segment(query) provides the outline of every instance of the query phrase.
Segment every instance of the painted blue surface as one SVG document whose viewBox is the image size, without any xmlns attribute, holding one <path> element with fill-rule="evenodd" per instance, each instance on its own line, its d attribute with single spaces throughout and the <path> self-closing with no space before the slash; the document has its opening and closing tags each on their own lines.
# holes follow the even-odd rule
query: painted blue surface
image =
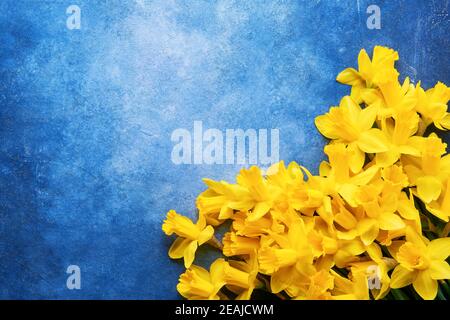
<svg viewBox="0 0 450 320">
<path fill-rule="evenodd" d="M 161 222 L 170 208 L 193 217 L 195 196 L 204 189 L 201 177 L 232 180 L 240 165 L 173 165 L 170 156 L 173 145 L 169 137 L 176 128 L 192 129 L 194 120 L 202 120 L 205 128 L 270 128 L 280 129 L 280 159 L 295 160 L 314 170 L 322 157 L 323 140 L 314 128 L 313 117 L 324 112 L 350 89 L 333 81 L 339 71 L 348 66 L 355 66 L 359 48 L 371 49 L 376 43 L 393 47 L 400 52 L 399 71 L 428 87 L 440 80 L 450 85 L 449 1 L 246 1 L 67 1 L 1 0 L 0 9 L 0 298 L 74 298 L 125 299 L 178 298 L 175 287 L 183 265 L 166 257 L 171 240 L 161 234 Z M 65 9 L 71 4 L 81 6 L 82 30 L 67 30 Z M 71 264 L 79 265 L 82 273 L 82 290 L 66 289 L 66 267 Z M 382 30 L 366 29 L 367 6 L 374 3 L 381 7 Z M 200 249 L 199 261 L 211 260 L 208 251 Z"/>
</svg>

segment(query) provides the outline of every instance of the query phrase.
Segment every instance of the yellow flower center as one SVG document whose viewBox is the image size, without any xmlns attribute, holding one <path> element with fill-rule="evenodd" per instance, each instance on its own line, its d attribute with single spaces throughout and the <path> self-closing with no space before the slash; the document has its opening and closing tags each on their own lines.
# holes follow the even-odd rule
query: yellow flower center
<svg viewBox="0 0 450 320">
<path fill-rule="evenodd" d="M 190 294 L 188 295 L 203 297 L 207 298 L 212 294 L 214 290 L 214 286 L 206 279 L 202 278 L 198 273 L 193 270 L 188 270 L 180 276 L 180 281 L 177 287 L 178 291 L 182 294 Z"/>
<path fill-rule="evenodd" d="M 170 235 L 174 233 L 181 237 L 192 240 L 197 240 L 200 234 L 201 230 L 188 218 L 177 214 L 174 210 L 170 210 L 167 215 L 167 218 L 164 222 L 162 228 L 164 232 L 168 235 Z"/>
<path fill-rule="evenodd" d="M 407 242 L 400 247 L 397 256 L 398 262 L 404 266 L 409 269 L 425 269 L 429 266 L 429 262 L 425 255 L 421 251 L 418 247 L 413 244 L 413 243 Z"/>
<path fill-rule="evenodd" d="M 227 284 L 237 286 L 243 288 L 249 288 L 250 284 L 249 273 L 242 271 L 227 264 L 224 269 L 225 281 Z"/>
<path fill-rule="evenodd" d="M 259 239 L 255 238 L 250 238 L 246 237 L 238 236 L 234 233 L 230 232 L 224 235 L 223 242 L 224 246 L 223 251 L 226 256 L 250 254 L 259 248 Z"/>
<path fill-rule="evenodd" d="M 266 248 L 260 251 L 259 260 L 261 269 L 266 271 L 266 273 L 272 273 L 283 267 L 287 267 L 290 266 L 295 265 L 298 259 L 298 254 L 296 250 L 290 249 L 284 249 Z"/>
</svg>

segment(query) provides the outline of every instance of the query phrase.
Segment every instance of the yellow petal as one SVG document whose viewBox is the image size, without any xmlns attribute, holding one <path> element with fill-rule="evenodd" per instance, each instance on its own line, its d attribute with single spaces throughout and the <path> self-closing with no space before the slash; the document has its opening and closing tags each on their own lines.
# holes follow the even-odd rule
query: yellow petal
<svg viewBox="0 0 450 320">
<path fill-rule="evenodd" d="M 395 214 L 391 213 L 383 212 L 378 218 L 378 220 L 380 224 L 380 228 L 384 230 L 396 230 L 401 229 L 405 227 L 405 224 L 399 216 Z"/>
<path fill-rule="evenodd" d="M 184 251 L 184 262 L 185 268 L 189 268 L 192 264 L 194 260 L 195 256 L 195 253 L 197 249 L 198 245 L 197 241 L 192 241 L 186 248 Z"/>
<path fill-rule="evenodd" d="M 362 132 L 357 142 L 359 148 L 363 151 L 367 153 L 376 153 L 385 152 L 389 150 L 389 146 L 387 138 L 381 130 L 374 128 L 363 132 Z"/>
<path fill-rule="evenodd" d="M 418 195 L 424 202 L 428 203 L 434 200 L 438 199 L 441 192 L 441 188 L 442 188 L 440 181 L 436 178 L 432 176 L 424 176 L 426 177 L 422 177 L 418 178 L 416 183 L 417 185 L 417 189 Z"/>
<path fill-rule="evenodd" d="M 365 158 L 365 153 L 359 149 L 356 145 L 357 144 L 351 144 L 348 146 L 348 150 L 352 150 L 351 155 L 349 160 L 349 164 L 350 168 L 353 173 L 357 173 L 361 171 L 362 167 L 364 166 Z"/>
<path fill-rule="evenodd" d="M 394 289 L 401 288 L 406 286 L 412 283 L 414 279 L 415 271 L 411 271 L 407 269 L 400 265 L 398 265 L 394 270 L 391 276 L 391 278 L 390 287 Z"/>
<path fill-rule="evenodd" d="M 315 118 L 315 124 L 320 133 L 324 136 L 330 139 L 335 139 L 339 138 L 339 134 L 337 133 L 335 129 L 335 125 L 331 118 L 326 114 L 325 115 L 321 115 Z"/>
<path fill-rule="evenodd" d="M 357 227 L 359 232 L 360 232 L 360 237 L 363 242 L 365 245 L 369 245 L 375 240 L 378 235 L 379 231 L 379 227 L 378 222 L 374 219 L 364 219 L 359 222 Z"/>
<path fill-rule="evenodd" d="M 400 154 L 396 148 L 394 148 L 386 152 L 378 153 L 377 152 L 376 159 L 376 164 L 381 167 L 388 167 L 392 165 L 399 159 L 400 155 Z"/>
<path fill-rule="evenodd" d="M 406 238 L 407 242 L 411 242 L 420 250 L 427 250 L 427 249 L 425 241 L 429 241 L 426 238 L 422 237 L 422 235 L 415 231 L 412 227 L 408 226 L 405 231 Z"/>
<path fill-rule="evenodd" d="M 349 85 L 355 85 L 361 82 L 362 80 L 358 72 L 353 68 L 348 68 L 339 73 L 339 74 L 336 79 L 338 82 Z"/>
<path fill-rule="evenodd" d="M 210 225 L 203 229 L 199 236 L 198 243 L 199 241 L 199 245 L 201 245 L 212 238 L 214 233 L 214 228 Z"/>
<path fill-rule="evenodd" d="M 358 187 L 356 185 L 352 184 L 343 184 L 343 185 L 339 187 L 339 193 L 342 197 L 349 205 L 353 207 L 357 207 L 358 204 L 357 204 L 355 196 L 357 191 L 358 191 Z"/>
<path fill-rule="evenodd" d="M 278 293 L 285 289 L 292 283 L 292 279 L 295 272 L 292 268 L 282 268 L 276 272 L 271 276 L 270 285 L 272 293 Z"/>
<path fill-rule="evenodd" d="M 418 274 L 416 278 L 413 282 L 413 286 L 417 293 L 425 300 L 432 300 L 436 297 L 438 289 L 438 286 L 437 281 L 431 278 L 429 270 L 424 270 L 426 271 L 422 271 L 418 272 Z"/>
<path fill-rule="evenodd" d="M 356 175 L 351 178 L 351 183 L 355 185 L 365 185 L 369 183 L 375 176 L 379 171 L 379 169 L 377 166 L 373 166 Z"/>
<path fill-rule="evenodd" d="M 358 124 L 359 128 L 363 131 L 366 131 L 373 127 L 377 114 L 377 108 L 373 105 L 367 107 L 360 112 L 358 116 Z"/>
<path fill-rule="evenodd" d="M 406 242 L 402 240 L 395 240 L 393 241 L 392 241 L 391 245 L 387 247 L 388 250 L 390 254 L 393 258 L 397 260 L 397 255 L 399 248 Z"/>
<path fill-rule="evenodd" d="M 444 129 L 450 130 L 450 113 L 446 113 L 446 116 L 444 118 L 439 121 L 439 125 Z"/>
<path fill-rule="evenodd" d="M 191 242 L 192 240 L 181 238 L 177 238 L 173 243 L 170 248 L 168 254 L 170 258 L 175 259 L 179 259 L 183 257 L 184 256 L 184 252 L 186 248 Z"/>
<path fill-rule="evenodd" d="M 210 275 L 211 281 L 217 289 L 219 289 L 225 284 L 224 277 L 224 269 L 226 265 L 226 263 L 224 259 L 218 258 L 220 259 L 217 259 L 211 264 L 210 269 Z"/>
<path fill-rule="evenodd" d="M 427 249 L 430 259 L 435 260 L 446 260 L 447 258 L 450 254 L 450 238 L 448 237 L 444 238 L 436 239 L 430 242 L 427 248 Z"/>
<path fill-rule="evenodd" d="M 271 206 L 268 202 L 258 202 L 255 206 L 251 213 L 248 214 L 248 221 L 251 222 L 255 221 L 261 218 L 270 210 Z"/>
<path fill-rule="evenodd" d="M 404 219 L 413 220 L 419 219 L 419 213 L 414 204 L 415 203 L 411 201 L 405 197 L 405 198 L 400 200 L 398 203 L 398 209 L 397 207 L 398 212 Z"/>
<path fill-rule="evenodd" d="M 372 260 L 376 261 L 376 262 L 381 260 L 383 256 L 382 253 L 381 248 L 375 243 L 373 243 L 367 247 L 367 252 L 372 259 Z"/>
<path fill-rule="evenodd" d="M 358 64 L 359 70 L 362 75 L 362 76 L 366 78 L 371 76 L 372 72 L 371 73 L 372 69 L 370 58 L 365 50 L 366 49 L 362 49 L 359 54 L 358 57 Z"/>
<path fill-rule="evenodd" d="M 437 280 L 441 280 L 450 279 L 450 268 L 449 264 L 445 261 L 439 260 L 432 260 L 430 266 L 430 274 L 431 278 Z"/>
</svg>

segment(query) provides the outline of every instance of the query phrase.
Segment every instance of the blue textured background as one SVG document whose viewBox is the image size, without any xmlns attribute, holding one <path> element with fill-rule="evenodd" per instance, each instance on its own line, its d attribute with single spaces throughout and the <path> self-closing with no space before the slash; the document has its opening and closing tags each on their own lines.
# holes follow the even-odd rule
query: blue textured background
<svg viewBox="0 0 450 320">
<path fill-rule="evenodd" d="M 376 44 L 391 46 L 399 51 L 401 59 L 398 65 L 401 72 L 428 87 L 440 80 L 450 85 L 449 1 L 255 1 L 90 1 L 84 0 L 33 1 L 1 0 L 0 8 L 0 298 L 178 298 L 175 287 L 183 265 L 166 257 L 170 240 L 161 232 L 161 222 L 169 208 L 193 216 L 195 196 L 204 189 L 201 177 L 233 180 L 239 165 L 175 165 L 169 160 L 173 144 L 169 137 L 176 127 L 192 130 L 193 120 L 202 120 L 205 128 L 278 128 L 280 132 L 280 159 L 298 161 L 314 170 L 322 156 L 323 141 L 313 125 L 313 117 L 324 112 L 350 89 L 333 81 L 339 71 L 348 66 L 355 66 L 359 48 L 371 49 Z M 82 274 L 82 290 L 66 289 L 66 267 L 71 264 L 80 265 Z M 66 8 L 71 4 L 80 5 L 82 12 L 82 30 L 66 29 Z M 382 30 L 368 30 L 366 9 L 369 4 L 379 4 L 382 15 Z M 202 248 L 198 258 L 204 262 L 210 258 Z"/>
</svg>

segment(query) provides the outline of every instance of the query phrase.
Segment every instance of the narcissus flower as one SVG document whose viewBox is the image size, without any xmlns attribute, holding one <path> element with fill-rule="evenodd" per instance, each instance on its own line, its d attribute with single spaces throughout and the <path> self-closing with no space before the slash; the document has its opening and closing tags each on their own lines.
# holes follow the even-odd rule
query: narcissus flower
<svg viewBox="0 0 450 320">
<path fill-rule="evenodd" d="M 385 152 L 389 150 L 388 146 L 388 142 L 385 136 L 381 130 L 373 127 L 377 114 L 377 110 L 373 107 L 369 107 L 362 109 L 351 97 L 347 96 L 342 99 L 339 107 L 331 107 L 330 111 L 326 114 L 316 118 L 315 123 L 318 129 L 325 137 L 339 141 L 351 146 L 358 154 L 361 159 L 364 152 L 373 153 Z"/>
<path fill-rule="evenodd" d="M 319 164 L 317 176 L 298 163 L 274 163 L 265 171 L 256 166 L 240 170 L 235 183 L 204 179 L 207 189 L 199 195 L 196 202 L 199 217 L 197 223 L 170 210 L 162 227 L 167 236 L 175 233 L 178 237 L 169 249 L 169 256 L 174 259 L 183 258 L 187 269 L 180 277 L 177 289 L 186 299 L 250 299 L 255 289 L 267 291 L 283 299 L 320 299 L 327 300 L 395 298 L 399 296 L 415 298 L 410 289 L 401 289 L 411 284 L 422 299 L 448 299 L 448 286 L 444 280 L 450 279 L 450 268 L 446 260 L 450 253 L 449 223 L 450 213 L 450 157 L 447 153 L 447 144 L 434 132 L 424 135 L 426 129 L 450 130 L 450 120 L 447 104 L 450 99 L 450 89 L 440 81 L 431 90 L 422 88 L 420 82 L 414 87 L 407 77 L 401 84 L 395 65 L 400 56 L 392 49 L 376 45 L 371 58 L 364 49 L 358 55 L 358 70 L 349 67 L 338 75 L 337 80 L 351 86 L 351 92 L 325 114 L 317 116 L 314 123 L 321 134 L 331 140 L 323 149 L 327 159 Z M 227 258 L 217 258 L 208 271 L 199 266 L 192 265 L 197 247 L 206 242 L 213 245 Z M 214 236 L 214 227 L 218 227 L 218 234 L 223 235 L 220 243 Z"/>
<path fill-rule="evenodd" d="M 215 230 L 210 226 L 206 226 L 206 220 L 201 214 L 198 221 L 195 225 L 189 218 L 180 215 L 173 210 L 171 210 L 167 213 L 167 217 L 162 226 L 163 231 L 168 235 L 175 234 L 179 236 L 172 245 L 169 250 L 169 256 L 173 259 L 178 259 L 184 257 L 184 263 L 186 268 L 189 268 L 194 260 L 196 251 L 198 247 L 212 238 Z"/>
<path fill-rule="evenodd" d="M 421 127 L 422 133 L 432 122 L 438 129 L 445 130 L 450 130 L 450 115 L 447 111 L 447 105 L 450 98 L 450 88 L 441 82 L 438 82 L 435 87 L 425 91 L 420 85 L 420 83 L 416 85 L 418 100 L 416 110 L 420 113 L 423 123 Z"/>
<path fill-rule="evenodd" d="M 348 68 L 341 72 L 337 77 L 337 81 L 352 86 L 352 96 L 358 103 L 362 103 L 361 92 L 362 91 L 368 88 L 376 88 L 381 83 L 383 83 L 392 79 L 397 79 L 398 73 L 394 66 L 395 61 L 399 59 L 398 53 L 392 49 L 380 46 L 374 46 L 372 61 L 364 48 L 361 50 L 358 57 L 358 63 L 359 69 L 358 71 L 352 68 Z"/>
<path fill-rule="evenodd" d="M 179 279 L 179 283 L 177 287 L 178 292 L 184 297 L 191 300 L 216 300 L 220 299 L 219 291 L 225 284 L 225 279 L 222 261 L 215 261 L 210 268 L 210 272 L 201 267 L 193 265 L 182 274 Z"/>
<path fill-rule="evenodd" d="M 438 290 L 438 285 L 437 280 L 450 278 L 450 265 L 445 261 L 450 254 L 450 238 L 445 238 L 429 241 L 425 240 L 413 230 L 408 229 L 406 235 L 406 241 L 402 241 L 392 248 L 392 254 L 400 264 L 395 268 L 391 278 L 391 288 L 400 288 L 408 285 L 412 283 L 414 288 L 421 297 L 428 300 L 436 298 Z"/>
<path fill-rule="evenodd" d="M 257 278 L 259 270 L 256 258 L 256 250 L 255 253 L 250 255 L 248 261 L 226 261 L 220 258 L 217 263 L 222 264 L 224 278 L 227 288 L 231 291 L 237 294 L 236 300 L 249 300 L 255 288 L 259 288 L 263 287 L 263 283 L 259 280 Z"/>
<path fill-rule="evenodd" d="M 227 232 L 223 238 L 223 252 L 225 256 L 248 255 L 252 254 L 258 250 L 260 246 L 260 240 L 257 238 L 252 238 L 243 236 L 239 236 L 234 232 Z"/>
</svg>

